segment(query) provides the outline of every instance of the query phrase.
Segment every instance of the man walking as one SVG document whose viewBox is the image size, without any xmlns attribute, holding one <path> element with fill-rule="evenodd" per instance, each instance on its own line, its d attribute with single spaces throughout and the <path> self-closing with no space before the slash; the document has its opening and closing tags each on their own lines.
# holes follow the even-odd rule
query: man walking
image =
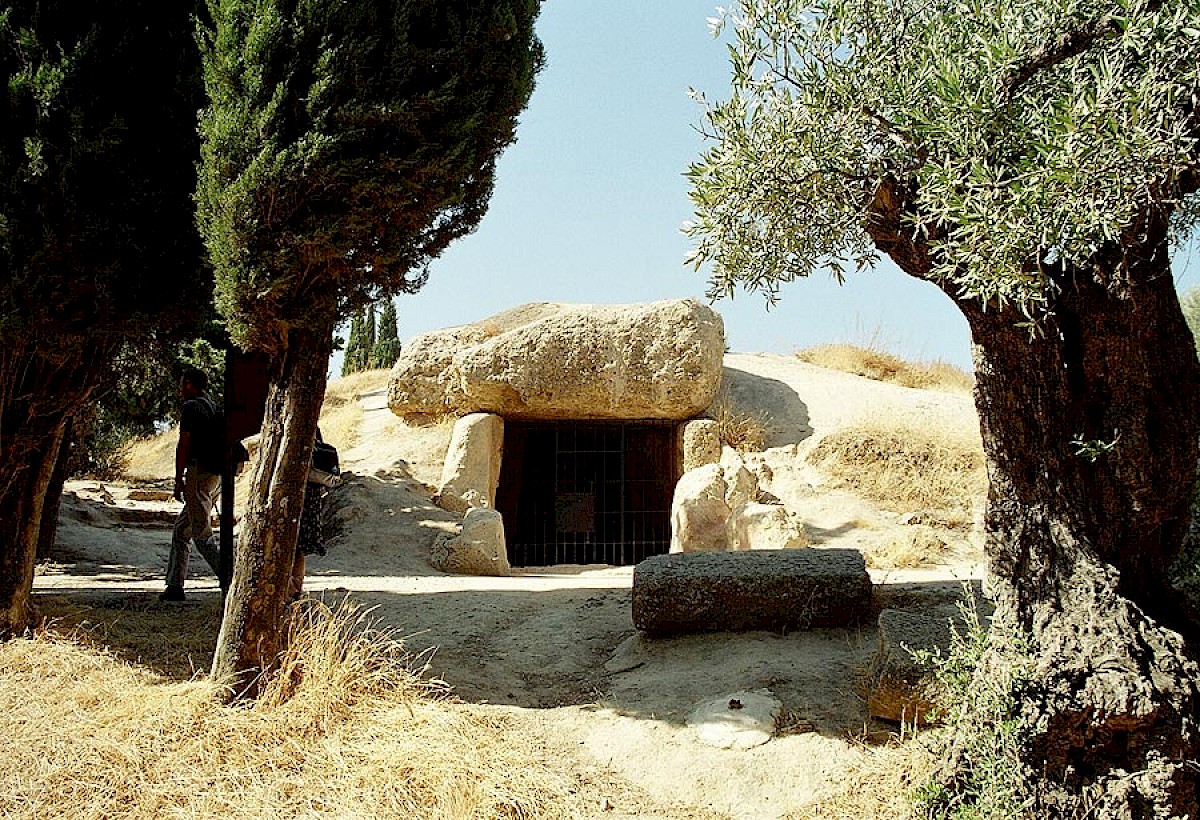
<svg viewBox="0 0 1200 820">
<path fill-rule="evenodd" d="M 181 601 L 185 599 L 184 591 L 191 541 L 215 573 L 219 571 L 219 551 L 211 541 L 211 515 L 219 493 L 225 450 L 223 415 L 218 405 L 207 393 L 208 379 L 203 371 L 192 368 L 184 373 L 178 390 L 182 401 L 179 439 L 176 450 L 174 488 L 174 498 L 185 504 L 175 523 L 166 572 L 166 589 L 159 597 L 165 601 Z"/>
</svg>

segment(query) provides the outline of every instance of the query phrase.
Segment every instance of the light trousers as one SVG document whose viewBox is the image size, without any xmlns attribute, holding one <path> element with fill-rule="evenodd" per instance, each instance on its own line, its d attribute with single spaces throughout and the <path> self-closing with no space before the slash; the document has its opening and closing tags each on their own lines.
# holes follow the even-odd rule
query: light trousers
<svg viewBox="0 0 1200 820">
<path fill-rule="evenodd" d="M 183 493 L 184 507 L 175 522 L 166 571 L 166 586 L 182 588 L 187 577 L 191 541 L 215 573 L 219 574 L 219 549 L 211 540 L 211 515 L 220 493 L 221 475 L 202 470 L 194 463 L 185 468 Z"/>
</svg>

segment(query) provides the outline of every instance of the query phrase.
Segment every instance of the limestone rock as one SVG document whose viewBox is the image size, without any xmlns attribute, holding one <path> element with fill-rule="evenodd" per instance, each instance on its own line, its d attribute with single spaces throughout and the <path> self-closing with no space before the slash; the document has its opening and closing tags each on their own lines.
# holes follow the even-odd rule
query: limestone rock
<svg viewBox="0 0 1200 820">
<path fill-rule="evenodd" d="M 683 457 L 683 471 L 687 472 L 698 467 L 719 462 L 722 454 L 722 447 L 716 422 L 710 419 L 697 419 L 684 423 L 680 428 L 681 446 Z"/>
<path fill-rule="evenodd" d="M 727 522 L 731 511 L 726 501 L 726 486 L 720 464 L 709 464 L 685 473 L 676 484 L 671 507 L 671 552 L 705 552 L 722 551 L 728 549 Z"/>
<path fill-rule="evenodd" d="M 772 630 L 844 626 L 858 622 L 871 607 L 872 587 L 861 553 L 844 548 L 658 555 L 647 559 L 635 566 L 632 591 L 632 615 L 635 627 L 652 635 L 724 631 Z"/>
<path fill-rule="evenodd" d="M 733 511 L 727 525 L 729 548 L 735 551 L 758 549 L 788 549 L 805 547 L 809 544 L 802 521 L 781 505 L 756 503 L 752 502 L 740 506 Z"/>
<path fill-rule="evenodd" d="M 432 547 L 431 562 L 435 568 L 445 572 L 474 575 L 507 576 L 512 572 L 508 560 L 502 517 L 500 513 L 492 509 L 482 508 L 471 508 L 466 512 L 460 533 L 456 535 L 445 534 L 439 537 Z"/>
<path fill-rule="evenodd" d="M 720 385 L 724 344 L 722 319 L 713 310 L 690 299 L 631 305 L 567 305 L 546 303 L 525 305 L 471 325 L 425 334 L 409 342 L 392 370 L 389 382 L 388 406 L 399 416 L 417 420 L 427 416 L 489 412 L 507 417 L 531 419 L 688 419 L 709 407 Z"/>
<path fill-rule="evenodd" d="M 884 609 L 879 614 L 878 645 L 868 675 L 867 703 L 869 715 L 889 721 L 928 725 L 939 689 L 932 668 L 915 660 L 910 650 L 940 650 L 943 657 L 949 649 L 952 637 L 951 620 L 945 617 L 935 617 L 893 609 Z"/>
<path fill-rule="evenodd" d="M 758 496 L 758 486 L 757 477 L 747 468 L 743 459 L 733 448 L 725 447 L 722 452 L 720 464 L 726 487 L 726 502 L 731 510 L 748 503 L 756 501 Z"/>
<path fill-rule="evenodd" d="M 754 691 L 738 691 L 702 702 L 695 707 L 687 719 L 687 724 L 695 731 L 700 742 L 717 748 L 743 750 L 762 745 L 770 740 L 776 728 L 776 722 L 783 704 L 766 690 Z"/>
<path fill-rule="evenodd" d="M 503 439 L 503 419 L 496 415 L 479 413 L 464 416 L 456 422 L 445 460 L 437 502 L 438 506 L 451 512 L 464 513 L 472 507 L 494 508 L 496 490 L 499 480 Z"/>
</svg>

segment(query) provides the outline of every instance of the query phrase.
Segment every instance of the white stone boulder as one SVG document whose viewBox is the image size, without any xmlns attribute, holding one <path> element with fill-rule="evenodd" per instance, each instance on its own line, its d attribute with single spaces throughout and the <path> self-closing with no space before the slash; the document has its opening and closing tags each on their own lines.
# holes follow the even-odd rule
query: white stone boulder
<svg viewBox="0 0 1200 820">
<path fill-rule="evenodd" d="M 390 375 L 388 399 L 392 411 L 412 422 L 435 416 L 484 412 L 523 419 L 653 419 L 686 420 L 708 408 L 721 384 L 724 345 L 723 324 L 718 314 L 696 301 L 686 299 L 627 305 L 568 305 L 547 303 L 524 305 L 478 323 L 421 335 L 406 344 Z"/>
<path fill-rule="evenodd" d="M 670 512 L 672 536 L 670 546 L 670 553 L 723 551 L 728 549 L 728 537 L 726 527 L 731 511 L 726 499 L 726 485 L 720 464 L 708 464 L 685 473 L 676 484 Z"/>
<path fill-rule="evenodd" d="M 461 533 L 440 535 L 431 549 L 431 563 L 436 569 L 449 573 L 492 576 L 507 576 L 511 574 L 511 568 L 507 558 L 507 550 L 502 515 L 493 509 L 481 508 L 471 508 L 465 513 Z"/>
<path fill-rule="evenodd" d="M 725 447 L 722 451 L 721 457 L 719 462 L 726 486 L 726 501 L 731 510 L 743 505 L 757 500 L 759 492 L 757 476 L 748 469 L 744 461 L 737 451 L 730 447 Z"/>
<path fill-rule="evenodd" d="M 751 502 L 740 506 L 731 513 L 727 526 L 729 550 L 742 551 L 757 549 L 790 549 L 807 547 L 809 543 L 802 521 L 782 505 Z"/>
<path fill-rule="evenodd" d="M 456 422 L 447 452 L 436 502 L 440 508 L 461 514 L 474 507 L 494 508 L 496 491 L 499 480 L 503 442 L 503 418 L 492 414 L 476 413 L 462 417 Z"/>
</svg>

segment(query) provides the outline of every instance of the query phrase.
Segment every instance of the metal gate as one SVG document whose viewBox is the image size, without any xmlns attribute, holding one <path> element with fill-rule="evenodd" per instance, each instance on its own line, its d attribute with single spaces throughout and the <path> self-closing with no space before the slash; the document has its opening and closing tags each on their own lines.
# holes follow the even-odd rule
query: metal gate
<svg viewBox="0 0 1200 820">
<path fill-rule="evenodd" d="M 504 519 L 509 561 L 514 566 L 543 566 L 559 564 L 591 564 L 628 565 L 668 551 L 670 539 L 669 507 L 680 469 L 673 422 L 532 422 L 506 421 L 497 507 Z"/>
</svg>

